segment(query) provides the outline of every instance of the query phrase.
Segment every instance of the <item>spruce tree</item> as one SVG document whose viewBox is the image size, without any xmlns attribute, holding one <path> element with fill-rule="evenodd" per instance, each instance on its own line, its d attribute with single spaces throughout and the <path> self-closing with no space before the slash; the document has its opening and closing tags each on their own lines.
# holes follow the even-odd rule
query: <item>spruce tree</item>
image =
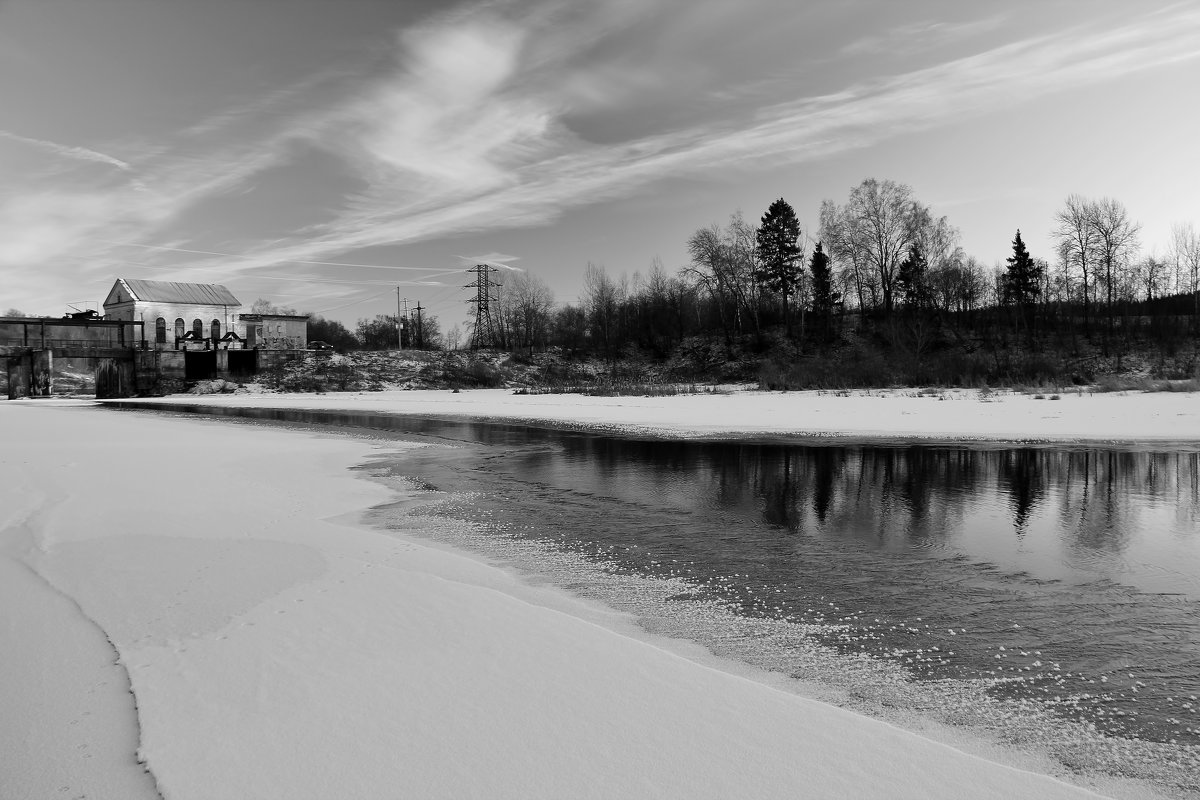
<svg viewBox="0 0 1200 800">
<path fill-rule="evenodd" d="M 1004 285 L 1005 301 L 1023 307 L 1030 305 L 1036 302 L 1040 294 L 1041 268 L 1029 253 L 1018 229 L 1013 242 L 1013 255 L 1006 259 L 1008 265 Z"/>
<path fill-rule="evenodd" d="M 829 257 L 824 253 L 822 243 L 818 242 L 811 257 L 809 267 L 812 279 L 813 312 L 823 329 L 827 334 L 835 300 L 835 294 L 832 288 L 832 276 Z"/>
<path fill-rule="evenodd" d="M 781 197 L 772 203 L 761 219 L 760 226 L 756 232 L 756 254 L 758 261 L 754 276 L 770 291 L 780 294 L 783 300 L 787 333 L 791 336 L 790 298 L 795 292 L 802 270 L 802 255 L 797 242 L 801 231 L 794 209 Z"/>
</svg>

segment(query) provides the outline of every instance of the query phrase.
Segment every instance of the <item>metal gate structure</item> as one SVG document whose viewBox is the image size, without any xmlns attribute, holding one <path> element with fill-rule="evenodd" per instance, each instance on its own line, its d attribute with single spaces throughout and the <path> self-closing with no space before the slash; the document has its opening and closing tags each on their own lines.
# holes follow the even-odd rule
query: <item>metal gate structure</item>
<svg viewBox="0 0 1200 800">
<path fill-rule="evenodd" d="M 184 352 L 185 368 L 185 381 L 211 380 L 215 376 L 217 364 L 216 351 L 211 350 L 199 351 L 189 351 Z"/>
<path fill-rule="evenodd" d="M 253 376 L 257 373 L 258 361 L 258 353 L 254 350 L 231 350 L 225 351 L 228 358 L 228 372 L 231 378 L 238 381 L 242 381 Z"/>
</svg>

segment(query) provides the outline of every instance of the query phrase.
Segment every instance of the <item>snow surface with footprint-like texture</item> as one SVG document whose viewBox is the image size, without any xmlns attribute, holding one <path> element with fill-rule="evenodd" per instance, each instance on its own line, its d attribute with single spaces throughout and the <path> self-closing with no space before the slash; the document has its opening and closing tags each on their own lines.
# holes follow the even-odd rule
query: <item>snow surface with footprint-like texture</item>
<svg viewBox="0 0 1200 800">
<path fill-rule="evenodd" d="M 0 798 L 95 797 L 238 798 L 632 797 L 1059 798 L 1096 796 L 1048 777 L 1007 766 L 802 696 L 778 679 L 643 633 L 629 618 L 459 552 L 360 524 L 360 511 L 395 498 L 383 485 L 354 477 L 347 467 L 368 461 L 377 450 L 410 446 L 211 421 L 112 412 L 89 407 L 26 402 L 0 404 L 0 648 L 5 654 L 5 680 L 0 686 Z"/>
</svg>

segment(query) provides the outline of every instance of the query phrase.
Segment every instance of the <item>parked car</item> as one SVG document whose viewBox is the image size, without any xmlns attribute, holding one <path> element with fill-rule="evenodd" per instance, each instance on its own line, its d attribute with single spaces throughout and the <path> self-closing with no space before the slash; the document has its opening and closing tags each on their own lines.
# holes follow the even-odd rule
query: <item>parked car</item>
<svg viewBox="0 0 1200 800">
<path fill-rule="evenodd" d="M 308 343 L 308 349 L 322 351 L 333 350 L 334 346 L 324 341 L 317 340 Z"/>
</svg>

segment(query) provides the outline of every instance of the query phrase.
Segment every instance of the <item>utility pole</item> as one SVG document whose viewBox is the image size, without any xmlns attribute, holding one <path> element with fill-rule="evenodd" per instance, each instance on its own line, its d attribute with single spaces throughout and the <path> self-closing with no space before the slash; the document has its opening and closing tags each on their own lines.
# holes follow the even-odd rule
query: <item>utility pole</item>
<svg viewBox="0 0 1200 800">
<path fill-rule="evenodd" d="M 415 310 L 416 314 L 415 336 L 416 348 L 423 349 L 425 344 L 424 339 L 422 317 L 422 308 L 418 300 Z"/>
<path fill-rule="evenodd" d="M 498 286 L 491 278 L 491 274 L 498 271 L 485 264 L 479 264 L 466 272 L 475 274 L 476 278 L 474 284 L 469 284 L 464 288 L 476 288 L 476 296 L 467 301 L 474 304 L 475 323 L 473 327 L 471 345 L 472 349 L 495 346 L 496 332 L 490 310 L 490 302 L 494 299 L 492 289 Z"/>
</svg>

